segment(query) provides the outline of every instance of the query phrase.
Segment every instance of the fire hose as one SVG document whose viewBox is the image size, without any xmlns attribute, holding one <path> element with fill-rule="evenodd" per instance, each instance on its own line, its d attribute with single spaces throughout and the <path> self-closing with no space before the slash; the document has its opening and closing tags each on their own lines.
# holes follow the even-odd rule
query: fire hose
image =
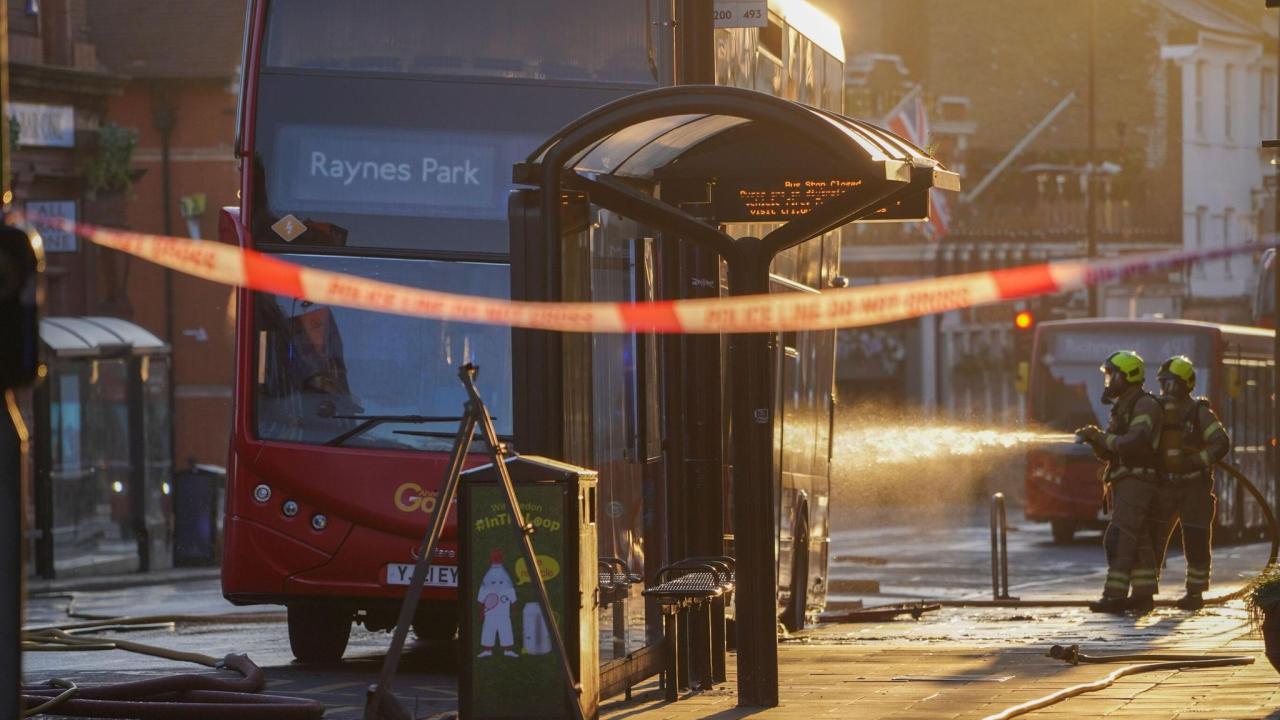
<svg viewBox="0 0 1280 720">
<path fill-rule="evenodd" d="M 1217 466 L 1233 477 L 1254 499 L 1264 515 L 1271 544 L 1268 559 L 1263 569 L 1275 565 L 1280 554 L 1280 528 L 1268 501 L 1258 488 L 1239 470 L 1226 462 L 1220 462 Z M 1029 607 L 1084 607 L 1089 605 L 1091 601 L 1086 599 L 1053 599 L 1023 600 L 1015 598 L 1004 598 L 991 600 L 967 599 L 935 601 L 946 607 L 1002 607 L 1006 608 Z M 1247 591 L 1247 586 L 1230 593 L 1204 598 L 1205 605 L 1220 605 L 1240 597 Z M 1173 606 L 1175 601 L 1167 599 L 1155 600 L 1157 606 Z M 1007 595 L 1007 576 L 1004 589 Z"/>
<path fill-rule="evenodd" d="M 1079 652 L 1077 644 L 1067 647 L 1055 645 L 1047 652 L 1048 656 L 1076 665 L 1080 663 L 1110 663 L 1143 660 L 1147 661 L 1119 668 L 1102 679 L 1069 687 L 1050 694 L 1006 709 L 999 713 L 988 716 L 983 720 L 1005 720 L 1038 710 L 1079 695 L 1107 688 L 1123 677 L 1147 672 L 1249 665 L 1254 663 L 1253 656 L 1224 656 L 1157 654 L 1128 654 L 1101 656 L 1090 656 Z"/>
<path fill-rule="evenodd" d="M 1078 645 L 1066 646 L 1054 645 L 1046 655 L 1076 665 L 1083 663 L 1139 662 L 1118 669 L 1101 679 L 1072 686 L 1033 700 L 1009 708 L 983 720 L 1005 720 L 1050 706 L 1076 696 L 1110 687 L 1119 679 L 1131 675 L 1156 671 L 1222 667 L 1253 664 L 1254 660 L 1252 656 L 1228 656 L 1161 654 L 1126 654 L 1102 656 L 1090 656 L 1080 652 Z M 1270 552 L 1266 567 L 1271 567 L 1276 563 L 1280 540 L 1275 516 L 1264 496 L 1238 469 L 1225 463 L 1218 463 L 1220 467 L 1240 483 L 1257 502 L 1266 519 L 1271 542 Z M 1071 607 L 1088 605 L 1088 601 L 1066 600 L 1009 600 L 943 602 L 950 606 L 1024 607 L 1029 606 L 1052 607 Z M 1247 585 L 1234 592 L 1204 599 L 1206 605 L 1219 605 L 1240 597 L 1249 589 Z M 1173 605 L 1171 601 L 1161 600 L 1158 605 Z"/>
<path fill-rule="evenodd" d="M 56 678 L 47 682 L 47 687 L 24 686 L 21 691 L 25 717 L 41 714 L 58 714 L 98 718 L 182 718 L 186 720 L 274 720 L 308 720 L 323 716 L 324 707 L 316 701 L 290 697 L 258 694 L 265 686 L 265 674 L 244 654 L 230 654 L 220 660 L 208 655 L 179 651 L 113 638 L 74 635 L 63 628 L 50 627 L 23 631 L 22 651 L 99 651 L 116 649 L 238 672 L 241 678 L 222 677 L 205 674 L 186 674 L 94 687 L 81 687 L 72 682 Z M 151 616 L 144 618 L 112 618 L 107 623 L 124 627 L 153 625 L 157 619 L 166 618 L 172 624 L 174 616 Z M 76 623 L 76 627 L 105 627 L 102 623 Z"/>
</svg>

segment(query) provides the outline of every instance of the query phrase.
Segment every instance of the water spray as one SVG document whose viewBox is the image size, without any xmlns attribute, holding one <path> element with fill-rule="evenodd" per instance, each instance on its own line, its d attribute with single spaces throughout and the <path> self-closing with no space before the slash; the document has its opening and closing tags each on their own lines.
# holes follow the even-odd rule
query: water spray
<svg viewBox="0 0 1280 720">
<path fill-rule="evenodd" d="M 873 424 L 838 432 L 835 442 L 837 454 L 852 459 L 859 466 L 907 463 L 942 459 L 949 456 L 974 457 L 989 453 L 1013 450 L 1021 446 L 1045 444 L 1071 444 L 1077 437 L 1069 433 L 1050 433 L 967 427 L 959 425 L 911 426 L 891 424 Z"/>
</svg>

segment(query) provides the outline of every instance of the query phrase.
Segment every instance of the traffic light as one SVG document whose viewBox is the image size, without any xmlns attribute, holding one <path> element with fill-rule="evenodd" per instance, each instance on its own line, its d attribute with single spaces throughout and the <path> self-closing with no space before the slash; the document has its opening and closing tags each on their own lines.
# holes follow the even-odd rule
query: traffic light
<svg viewBox="0 0 1280 720">
<path fill-rule="evenodd" d="M 1034 313 L 1027 309 L 1021 309 L 1016 312 L 1013 318 L 1013 364 L 1016 371 L 1015 386 L 1019 393 L 1025 394 L 1028 389 L 1030 365 L 1036 322 Z"/>
</svg>

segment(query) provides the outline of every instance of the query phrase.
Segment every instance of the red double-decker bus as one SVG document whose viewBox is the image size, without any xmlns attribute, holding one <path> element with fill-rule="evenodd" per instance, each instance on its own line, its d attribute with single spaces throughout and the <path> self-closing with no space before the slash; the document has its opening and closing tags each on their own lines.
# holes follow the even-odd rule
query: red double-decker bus
<svg viewBox="0 0 1280 720">
<path fill-rule="evenodd" d="M 629 0 L 435 3 L 391 0 L 252 0 L 248 10 L 237 145 L 241 166 L 240 207 L 223 211 L 220 239 L 304 265 L 447 292 L 505 298 L 511 294 L 508 207 L 512 166 L 573 118 L 623 96 L 659 85 L 658 67 L 671 67 L 670 25 L 657 22 L 659 2 Z M 223 594 L 237 604 L 271 603 L 287 605 L 292 650 L 303 661 L 327 661 L 343 655 L 353 620 L 372 630 L 392 627 L 438 489 L 464 400 L 455 369 L 470 361 L 482 367 L 479 385 L 501 435 L 511 436 L 513 420 L 511 333 L 506 329 L 377 314 L 242 290 L 237 295 L 237 363 L 223 571 Z M 825 599 L 834 336 L 827 330 L 787 339 L 780 416 L 801 456 L 779 473 L 780 595 L 796 625 Z M 640 405 L 656 401 L 661 386 L 638 373 L 628 343 L 607 341 L 591 347 L 627 387 L 609 385 L 610 414 L 575 432 L 592 451 L 566 458 L 601 470 L 601 556 L 620 558 L 632 573 L 652 574 L 665 560 L 644 554 L 645 518 L 663 476 L 647 462 L 662 455 L 656 429 L 643 453 L 632 442 Z M 839 110 L 844 73 L 839 28 L 800 0 L 769 2 L 768 27 L 715 30 L 717 79 Z M 457 626 L 457 529 L 449 521 L 413 628 L 420 638 L 448 639 Z M 813 290 L 836 273 L 840 243 L 833 235 L 786 254 L 776 270 L 779 290 Z M 591 226 L 599 265 L 584 265 L 571 283 L 590 287 L 631 267 L 613 248 L 653 234 L 598 215 Z M 615 629 L 613 657 L 624 658 L 653 623 L 641 613 Z"/>
<path fill-rule="evenodd" d="M 1104 379 L 1098 367 L 1107 356 L 1119 349 L 1135 350 L 1147 363 L 1147 390 L 1159 394 L 1154 371 L 1172 355 L 1187 355 L 1196 366 L 1197 383 L 1193 394 L 1208 397 L 1231 437 L 1232 449 L 1228 457 L 1275 505 L 1274 462 L 1274 330 L 1177 320 L 1084 319 L 1047 322 L 1038 327 L 1034 343 L 1029 388 L 1029 420 L 1037 427 L 1066 432 L 1091 424 L 1106 426 L 1110 408 L 1100 402 Z M 1029 521 L 1050 522 L 1055 542 L 1069 542 L 1078 530 L 1104 528 L 1109 518 L 1104 514 L 1100 465 L 1087 446 L 1071 444 L 1037 446 L 1028 451 L 1025 479 L 1025 514 Z M 1214 483 L 1219 505 L 1214 537 L 1226 540 L 1262 537 L 1266 520 L 1252 498 L 1232 479 L 1219 472 Z"/>
</svg>

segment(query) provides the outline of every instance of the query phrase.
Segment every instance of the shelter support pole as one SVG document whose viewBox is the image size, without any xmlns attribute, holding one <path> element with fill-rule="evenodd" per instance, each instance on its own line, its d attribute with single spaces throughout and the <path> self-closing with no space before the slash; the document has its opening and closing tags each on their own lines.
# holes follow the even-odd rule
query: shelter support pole
<svg viewBox="0 0 1280 720">
<path fill-rule="evenodd" d="M 16 408 L 16 396 L 11 392 L 0 389 L 0 577 L 9 578 L 0 592 L 0 716 L 16 717 L 20 715 L 21 655 L 20 631 L 22 623 L 25 574 L 22 553 L 23 523 L 25 508 L 23 463 L 27 447 L 27 439 L 17 425 L 21 417 L 10 417 L 10 403 Z M 0 227 L 4 227 L 4 213 L 12 199 L 9 174 L 10 160 L 8 106 L 8 0 L 0 0 L 0 104 L 7 112 L 0 112 Z M 4 279 L 14 269 L 4 267 L 5 260 L 0 259 L 0 293 L 8 293 Z M 17 349 L 0 347 L 0 353 L 13 353 Z"/>
<path fill-rule="evenodd" d="M 0 576 L 5 578 L 5 589 L 0 596 L 0 717 L 18 717 L 21 704 L 17 689 L 21 686 L 21 632 L 25 575 L 22 556 L 23 506 L 23 471 L 28 439 L 23 428 L 19 429 L 20 418 L 16 417 L 16 393 L 11 390 L 0 390 L 0 534 Z"/>
<path fill-rule="evenodd" d="M 774 351 L 771 333 L 739 333 L 730 338 L 732 413 L 733 505 L 737 587 L 735 593 L 737 645 L 738 705 L 749 707 L 773 707 L 779 705 L 777 621 L 777 592 L 774 495 Z M 741 238 L 738 243 L 741 253 L 729 259 L 731 295 L 761 294 L 769 291 L 769 257 L 758 238 Z"/>
</svg>

